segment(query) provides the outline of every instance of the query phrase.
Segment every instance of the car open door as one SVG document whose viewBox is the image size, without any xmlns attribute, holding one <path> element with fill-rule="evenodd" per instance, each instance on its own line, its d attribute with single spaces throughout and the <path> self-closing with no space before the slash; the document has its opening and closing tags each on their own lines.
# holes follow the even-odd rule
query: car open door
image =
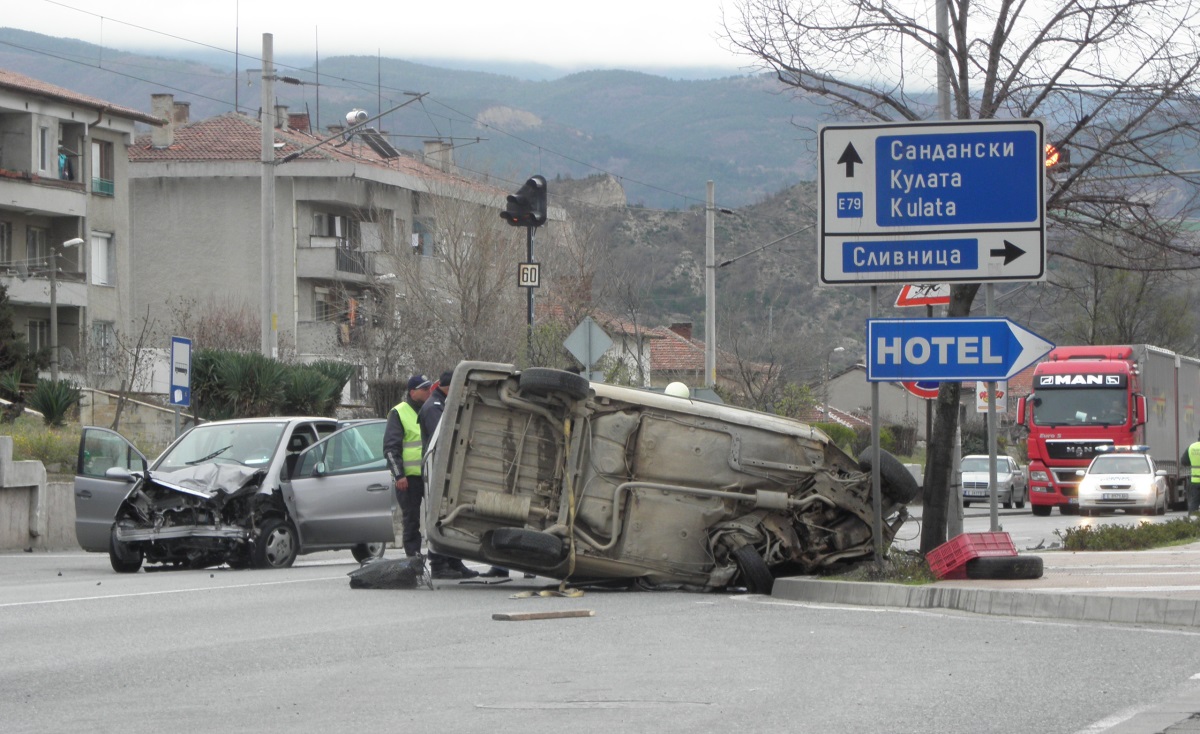
<svg viewBox="0 0 1200 734">
<path fill-rule="evenodd" d="M 351 425 L 318 442 L 301 453 L 291 477 L 284 483 L 284 493 L 304 547 L 331 545 L 341 546 L 394 541 L 393 510 L 396 501 L 392 478 L 383 454 L 383 437 L 386 421 L 379 420 Z"/>
<path fill-rule="evenodd" d="M 74 486 L 77 540 L 85 551 L 108 552 L 111 530 L 117 509 L 130 491 L 136 478 L 133 472 L 146 472 L 148 463 L 144 455 L 120 434 L 105 428 L 85 427 L 82 432 L 78 453 Z"/>
</svg>

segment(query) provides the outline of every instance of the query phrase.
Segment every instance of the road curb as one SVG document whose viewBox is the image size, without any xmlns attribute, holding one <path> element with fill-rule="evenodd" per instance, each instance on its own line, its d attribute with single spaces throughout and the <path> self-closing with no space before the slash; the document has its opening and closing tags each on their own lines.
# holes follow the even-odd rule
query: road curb
<svg viewBox="0 0 1200 734">
<path fill-rule="evenodd" d="M 953 587 L 941 587 L 935 584 L 918 586 L 872 582 L 852 582 L 800 577 L 775 579 L 772 598 L 819 603 L 928 609 L 950 609 L 972 613 L 1005 616 L 1131 624 L 1146 624 L 1179 627 L 1200 627 L 1200 600 L 1139 597 L 1102 596 L 1089 594 Z"/>
</svg>

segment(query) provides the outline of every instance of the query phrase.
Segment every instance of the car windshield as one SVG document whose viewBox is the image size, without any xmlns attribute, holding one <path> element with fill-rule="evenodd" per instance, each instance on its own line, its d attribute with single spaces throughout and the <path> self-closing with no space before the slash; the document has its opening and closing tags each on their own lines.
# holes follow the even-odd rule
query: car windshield
<svg viewBox="0 0 1200 734">
<path fill-rule="evenodd" d="M 162 456 L 155 467 L 156 471 L 172 471 L 208 462 L 237 462 L 248 466 L 267 467 L 282 437 L 287 424 L 281 421 L 205 425 L 194 428 Z"/>
<path fill-rule="evenodd" d="M 1150 474 L 1149 464 L 1145 457 L 1137 456 L 1101 456 L 1094 459 L 1088 473 L 1093 474 Z"/>
<path fill-rule="evenodd" d="M 1125 424 L 1128 415 L 1126 393 L 1123 389 L 1103 388 L 1078 388 L 1044 389 L 1038 391 L 1033 400 L 1033 420 L 1036 425 L 1050 426 L 1094 425 L 1099 424 L 1112 425 Z"/>
<path fill-rule="evenodd" d="M 988 457 L 968 457 L 961 460 L 961 472 L 972 472 L 985 473 L 989 472 L 989 461 Z M 1007 460 L 1001 457 L 997 457 L 996 464 L 997 473 L 1008 473 L 1010 470 Z"/>
</svg>

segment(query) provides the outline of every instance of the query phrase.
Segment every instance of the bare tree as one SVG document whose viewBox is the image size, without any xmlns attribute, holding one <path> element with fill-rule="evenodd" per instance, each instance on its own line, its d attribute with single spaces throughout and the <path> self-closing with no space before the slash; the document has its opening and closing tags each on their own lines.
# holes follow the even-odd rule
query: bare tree
<svg viewBox="0 0 1200 734">
<path fill-rule="evenodd" d="M 445 190 L 421 195 L 420 220 L 429 240 L 424 250 L 394 253 L 394 271 L 402 294 L 395 307 L 397 337 L 413 357 L 418 368 L 436 371 L 449 368 L 464 358 L 514 362 L 526 351 L 526 314 L 524 294 L 516 285 L 517 265 L 524 260 L 525 230 L 505 225 L 494 202 L 474 202 L 461 196 L 460 192 Z"/>
<path fill-rule="evenodd" d="M 121 417 L 129 399 L 129 394 L 133 387 L 141 382 L 150 366 L 150 356 L 146 349 L 147 339 L 155 334 L 155 322 L 150 316 L 150 310 L 148 306 L 145 315 L 140 319 L 141 327 L 135 339 L 131 342 L 121 334 L 117 334 L 118 361 L 121 379 L 113 421 L 110 427 L 114 431 L 119 430 Z"/>
<path fill-rule="evenodd" d="M 838 116 L 875 121 L 910 121 L 934 118 L 936 97 L 929 92 L 940 61 L 946 64 L 953 119 L 1043 118 L 1049 126 L 1051 139 L 1072 152 L 1072 168 L 1051 175 L 1046 215 L 1061 231 L 1119 233 L 1113 247 L 1152 246 L 1171 258 L 1167 268 L 1198 268 L 1195 246 L 1179 236 L 1180 223 L 1190 214 L 1199 176 L 1177 170 L 1178 152 L 1195 149 L 1200 136 L 1196 89 L 1200 67 L 1200 8 L 1191 0 L 1062 0 L 1052 3 L 947 1 L 950 30 L 942 43 L 932 5 L 903 5 L 883 0 L 740 0 L 733 22 L 726 21 L 726 39 L 799 93 L 826 102 Z M 937 416 L 927 467 L 921 549 L 925 553 L 944 542 L 952 441 L 958 418 L 960 384 L 943 383 L 935 408 Z M 948 316 L 969 316 L 979 284 L 954 285 Z M 1078 257 L 1070 250 L 1056 250 L 1064 258 Z"/>
</svg>

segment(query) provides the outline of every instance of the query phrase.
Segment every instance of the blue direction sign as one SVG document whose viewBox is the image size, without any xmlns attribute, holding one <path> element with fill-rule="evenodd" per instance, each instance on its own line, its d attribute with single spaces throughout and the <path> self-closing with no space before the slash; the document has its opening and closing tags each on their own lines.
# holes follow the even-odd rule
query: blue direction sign
<svg viewBox="0 0 1200 734">
<path fill-rule="evenodd" d="M 169 373 L 169 404 L 184 407 L 190 407 L 190 388 L 192 343 L 190 339 L 182 337 L 172 336 L 171 341 Z"/>
<path fill-rule="evenodd" d="M 868 319 L 867 324 L 867 380 L 875 381 L 1004 381 L 1024 369 L 1051 350 L 1055 345 L 1007 319 L 997 318 L 949 318 L 945 319 Z"/>
<path fill-rule="evenodd" d="M 822 284 L 845 285 L 904 282 L 978 282 L 1044 279 L 1045 273 L 1043 126 L 1037 120 L 985 120 L 891 124 L 826 126 L 820 130 L 818 235 Z"/>
</svg>

